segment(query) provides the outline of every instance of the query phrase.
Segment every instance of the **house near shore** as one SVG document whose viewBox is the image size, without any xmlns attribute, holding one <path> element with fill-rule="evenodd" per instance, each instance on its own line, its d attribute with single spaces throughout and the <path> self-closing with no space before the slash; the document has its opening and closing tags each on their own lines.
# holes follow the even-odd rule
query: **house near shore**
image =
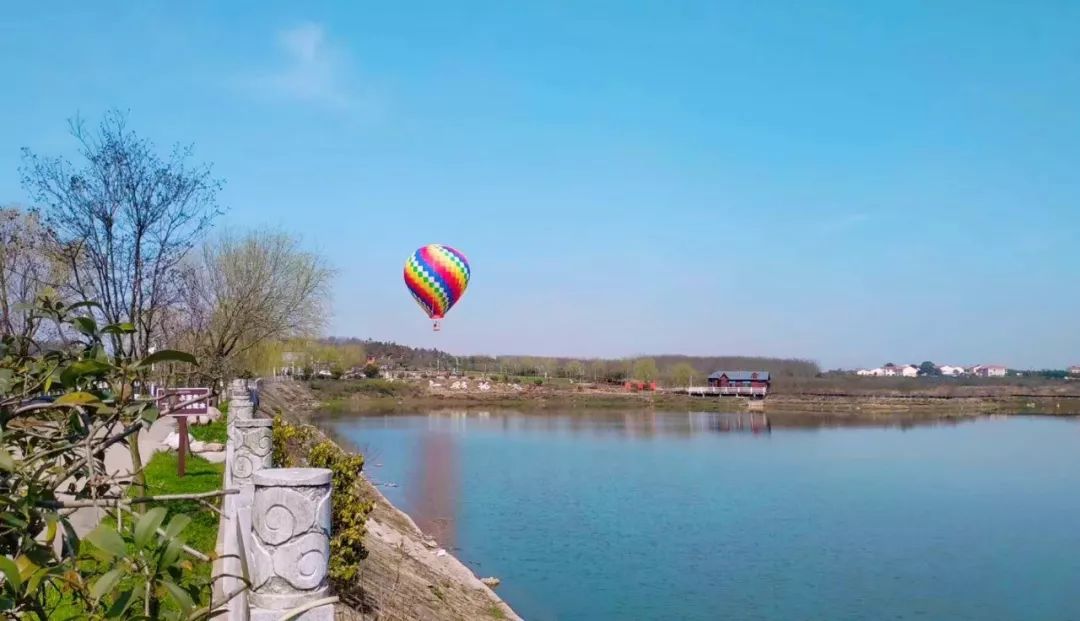
<svg viewBox="0 0 1080 621">
<path fill-rule="evenodd" d="M 766 393 L 771 384 L 770 373 L 766 371 L 724 371 L 720 370 L 715 372 L 708 377 L 708 386 L 722 388 L 741 388 L 764 389 Z"/>
<path fill-rule="evenodd" d="M 942 365 L 938 368 L 942 376 L 954 377 L 958 377 L 964 375 L 966 371 L 963 367 L 958 366 L 946 365 Z"/>
<path fill-rule="evenodd" d="M 1080 365 L 1073 365 L 1068 368 L 1067 371 L 1068 376 L 1073 379 L 1080 379 Z"/>
<path fill-rule="evenodd" d="M 871 369 L 863 369 L 856 372 L 857 375 L 862 376 L 885 377 L 918 377 L 918 368 L 913 365 L 899 366 L 889 363 L 882 367 Z"/>
<path fill-rule="evenodd" d="M 977 365 L 972 370 L 972 374 L 978 377 L 1004 377 L 1007 373 L 1007 367 L 1000 365 Z"/>
<path fill-rule="evenodd" d="M 883 375 L 887 377 L 891 377 L 895 376 L 900 377 L 918 377 L 918 368 L 913 365 L 897 366 L 890 363 L 882 367 Z"/>
</svg>

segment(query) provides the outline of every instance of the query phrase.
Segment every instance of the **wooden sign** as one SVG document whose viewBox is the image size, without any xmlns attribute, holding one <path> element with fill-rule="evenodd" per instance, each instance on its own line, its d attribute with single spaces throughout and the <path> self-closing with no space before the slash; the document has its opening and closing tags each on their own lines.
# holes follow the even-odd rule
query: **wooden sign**
<svg viewBox="0 0 1080 621">
<path fill-rule="evenodd" d="M 186 458 L 188 450 L 188 429 L 187 420 L 188 416 L 206 415 L 208 411 L 208 399 L 203 399 L 195 403 L 181 404 L 202 397 L 208 397 L 210 392 L 208 388 L 159 388 L 157 396 L 164 399 L 160 402 L 162 412 L 177 418 L 179 439 L 178 448 L 178 476 L 183 477 L 186 473 Z"/>
<path fill-rule="evenodd" d="M 174 416 L 204 415 L 208 413 L 208 399 L 178 407 L 182 403 L 201 397 L 207 397 L 209 393 L 209 388 L 159 388 L 157 397 L 166 397 L 163 403 L 162 412 Z"/>
</svg>

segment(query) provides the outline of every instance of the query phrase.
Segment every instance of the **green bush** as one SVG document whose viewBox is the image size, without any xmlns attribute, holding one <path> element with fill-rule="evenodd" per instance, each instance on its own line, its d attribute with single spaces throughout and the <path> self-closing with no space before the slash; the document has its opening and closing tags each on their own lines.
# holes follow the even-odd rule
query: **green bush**
<svg viewBox="0 0 1080 621">
<path fill-rule="evenodd" d="M 279 416 L 274 419 L 272 431 L 274 464 L 283 467 L 305 466 L 331 469 L 333 484 L 329 575 L 333 588 L 340 593 L 347 592 L 353 585 L 360 572 L 360 562 L 368 555 L 362 541 L 366 531 L 366 519 L 374 505 L 363 497 L 359 482 L 364 462 L 363 455 L 345 452 L 330 440 L 319 438 L 320 434 L 313 427 L 292 425 Z"/>
<path fill-rule="evenodd" d="M 144 614 L 154 619 L 209 618 L 210 572 L 199 573 L 183 551 L 189 535 L 197 536 L 197 529 L 189 528 L 195 511 L 178 508 L 174 498 L 160 498 L 159 473 L 143 462 L 134 439 L 160 415 L 154 402 L 135 393 L 134 388 L 148 384 L 155 365 L 196 362 L 190 354 L 163 349 L 140 360 L 111 356 L 107 341 L 135 333 L 134 324 L 121 323 L 99 326 L 90 311 L 97 306 L 87 301 L 69 305 L 44 296 L 31 311 L 36 320 L 47 321 L 66 337 L 64 343 L 37 342 L 31 337 L 0 335 L 0 609 L 0 615 L 14 619 L 125 619 Z M 110 516 L 83 538 L 77 536 L 70 519 L 71 511 L 89 501 L 108 507 Z M 136 469 L 135 476 L 109 471 L 103 459 L 108 448 L 126 445 Z M 208 484 L 207 492 L 220 485 L 220 472 Z"/>
<path fill-rule="evenodd" d="M 329 575 L 331 581 L 340 592 L 353 583 L 359 574 L 360 562 L 367 554 L 363 544 L 363 538 L 366 532 L 366 518 L 372 508 L 371 504 L 359 498 L 358 480 L 364 461 L 363 455 L 347 453 L 329 440 L 325 440 L 312 447 L 308 457 L 308 466 L 328 469 L 332 471 L 333 494 L 332 498 L 331 555 Z"/>
</svg>

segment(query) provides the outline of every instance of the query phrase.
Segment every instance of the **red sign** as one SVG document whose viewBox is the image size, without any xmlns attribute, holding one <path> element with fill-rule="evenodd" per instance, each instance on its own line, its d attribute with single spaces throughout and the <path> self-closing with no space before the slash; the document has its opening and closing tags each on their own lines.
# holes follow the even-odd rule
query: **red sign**
<svg viewBox="0 0 1080 621">
<path fill-rule="evenodd" d="M 177 405 L 199 397 L 208 397 L 210 392 L 208 388 L 162 388 L 158 390 L 158 397 L 166 397 L 162 406 L 163 413 L 175 416 L 182 416 L 205 415 L 208 411 L 208 399 L 177 408 Z"/>
</svg>

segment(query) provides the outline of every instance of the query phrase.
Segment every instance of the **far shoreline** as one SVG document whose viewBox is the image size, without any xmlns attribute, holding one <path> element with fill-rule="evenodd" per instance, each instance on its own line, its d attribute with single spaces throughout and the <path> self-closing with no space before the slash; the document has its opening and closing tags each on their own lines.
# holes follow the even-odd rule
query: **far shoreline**
<svg viewBox="0 0 1080 621">
<path fill-rule="evenodd" d="M 731 412 L 759 411 L 773 415 L 843 420 L 886 421 L 896 418 L 955 418 L 996 414 L 1003 415 L 1080 416 L 1080 395 L 1012 392 L 996 387 L 981 394 L 946 395 L 912 392 L 897 395 L 894 391 L 866 391 L 855 394 L 804 392 L 775 392 L 762 400 L 753 402 L 741 397 L 695 397 L 673 391 L 627 392 L 610 389 L 529 386 L 514 392 L 504 391 L 492 392 L 436 390 L 414 383 L 377 380 L 321 380 L 310 383 L 314 394 L 319 399 L 318 414 L 328 416 L 351 413 L 362 414 L 404 414 L 433 409 L 516 409 L 521 411 L 636 409 Z"/>
</svg>

